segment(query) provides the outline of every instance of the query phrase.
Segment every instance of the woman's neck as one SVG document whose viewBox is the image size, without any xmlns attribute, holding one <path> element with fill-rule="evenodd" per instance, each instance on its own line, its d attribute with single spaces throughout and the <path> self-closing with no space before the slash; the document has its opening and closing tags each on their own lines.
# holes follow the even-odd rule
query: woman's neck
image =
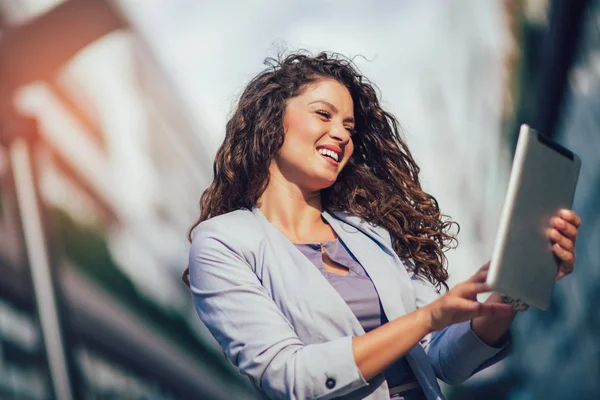
<svg viewBox="0 0 600 400">
<path fill-rule="evenodd" d="M 299 243 L 330 240 L 336 238 L 331 228 L 321 218 L 322 208 L 320 191 L 313 192 L 303 191 L 299 186 L 277 176 L 272 176 L 268 185 L 258 202 L 259 208 L 266 218 L 292 242 Z"/>
</svg>

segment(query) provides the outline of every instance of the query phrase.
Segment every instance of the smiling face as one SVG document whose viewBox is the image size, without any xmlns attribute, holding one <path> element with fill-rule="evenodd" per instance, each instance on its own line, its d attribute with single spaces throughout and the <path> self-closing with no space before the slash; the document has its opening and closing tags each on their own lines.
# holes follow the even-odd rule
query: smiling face
<svg viewBox="0 0 600 400">
<path fill-rule="evenodd" d="M 284 134 L 284 142 L 277 155 L 271 170 L 271 175 L 279 174 L 288 181 L 297 185 L 304 191 L 317 191 L 331 186 L 351 156 L 354 149 L 351 136 L 354 129 L 354 107 L 352 98 L 347 88 L 339 82 L 329 79 L 322 79 L 306 86 L 300 95 L 287 100 L 283 122 Z"/>
</svg>

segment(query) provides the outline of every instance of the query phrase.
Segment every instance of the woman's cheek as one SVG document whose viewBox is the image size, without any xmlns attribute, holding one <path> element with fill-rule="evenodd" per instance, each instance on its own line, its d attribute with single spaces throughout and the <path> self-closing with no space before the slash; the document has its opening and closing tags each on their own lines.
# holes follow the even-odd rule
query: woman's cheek
<svg viewBox="0 0 600 400">
<path fill-rule="evenodd" d="M 347 146 L 346 151 L 345 158 L 343 166 L 344 168 L 350 160 L 352 156 L 354 148 L 350 146 Z"/>
</svg>

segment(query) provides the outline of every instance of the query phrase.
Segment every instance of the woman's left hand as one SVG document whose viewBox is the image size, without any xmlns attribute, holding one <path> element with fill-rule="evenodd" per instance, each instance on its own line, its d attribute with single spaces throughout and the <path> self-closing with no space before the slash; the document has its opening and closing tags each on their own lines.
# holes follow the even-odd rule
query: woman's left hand
<svg viewBox="0 0 600 400">
<path fill-rule="evenodd" d="M 574 266 L 576 258 L 575 251 L 578 229 L 581 223 L 581 219 L 576 213 L 571 210 L 561 209 L 556 216 L 551 218 L 550 222 L 551 226 L 547 232 L 549 238 L 552 244 L 552 249 L 557 261 L 558 268 L 556 278 L 557 281 L 574 271 Z"/>
</svg>

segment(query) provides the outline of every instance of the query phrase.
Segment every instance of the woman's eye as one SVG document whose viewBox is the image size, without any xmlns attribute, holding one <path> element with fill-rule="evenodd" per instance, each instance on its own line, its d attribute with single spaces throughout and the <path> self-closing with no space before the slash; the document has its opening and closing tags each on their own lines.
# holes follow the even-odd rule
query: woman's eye
<svg viewBox="0 0 600 400">
<path fill-rule="evenodd" d="M 317 110 L 316 113 L 323 117 L 327 118 L 327 119 L 331 118 L 331 114 L 328 112 L 324 110 Z"/>
</svg>

